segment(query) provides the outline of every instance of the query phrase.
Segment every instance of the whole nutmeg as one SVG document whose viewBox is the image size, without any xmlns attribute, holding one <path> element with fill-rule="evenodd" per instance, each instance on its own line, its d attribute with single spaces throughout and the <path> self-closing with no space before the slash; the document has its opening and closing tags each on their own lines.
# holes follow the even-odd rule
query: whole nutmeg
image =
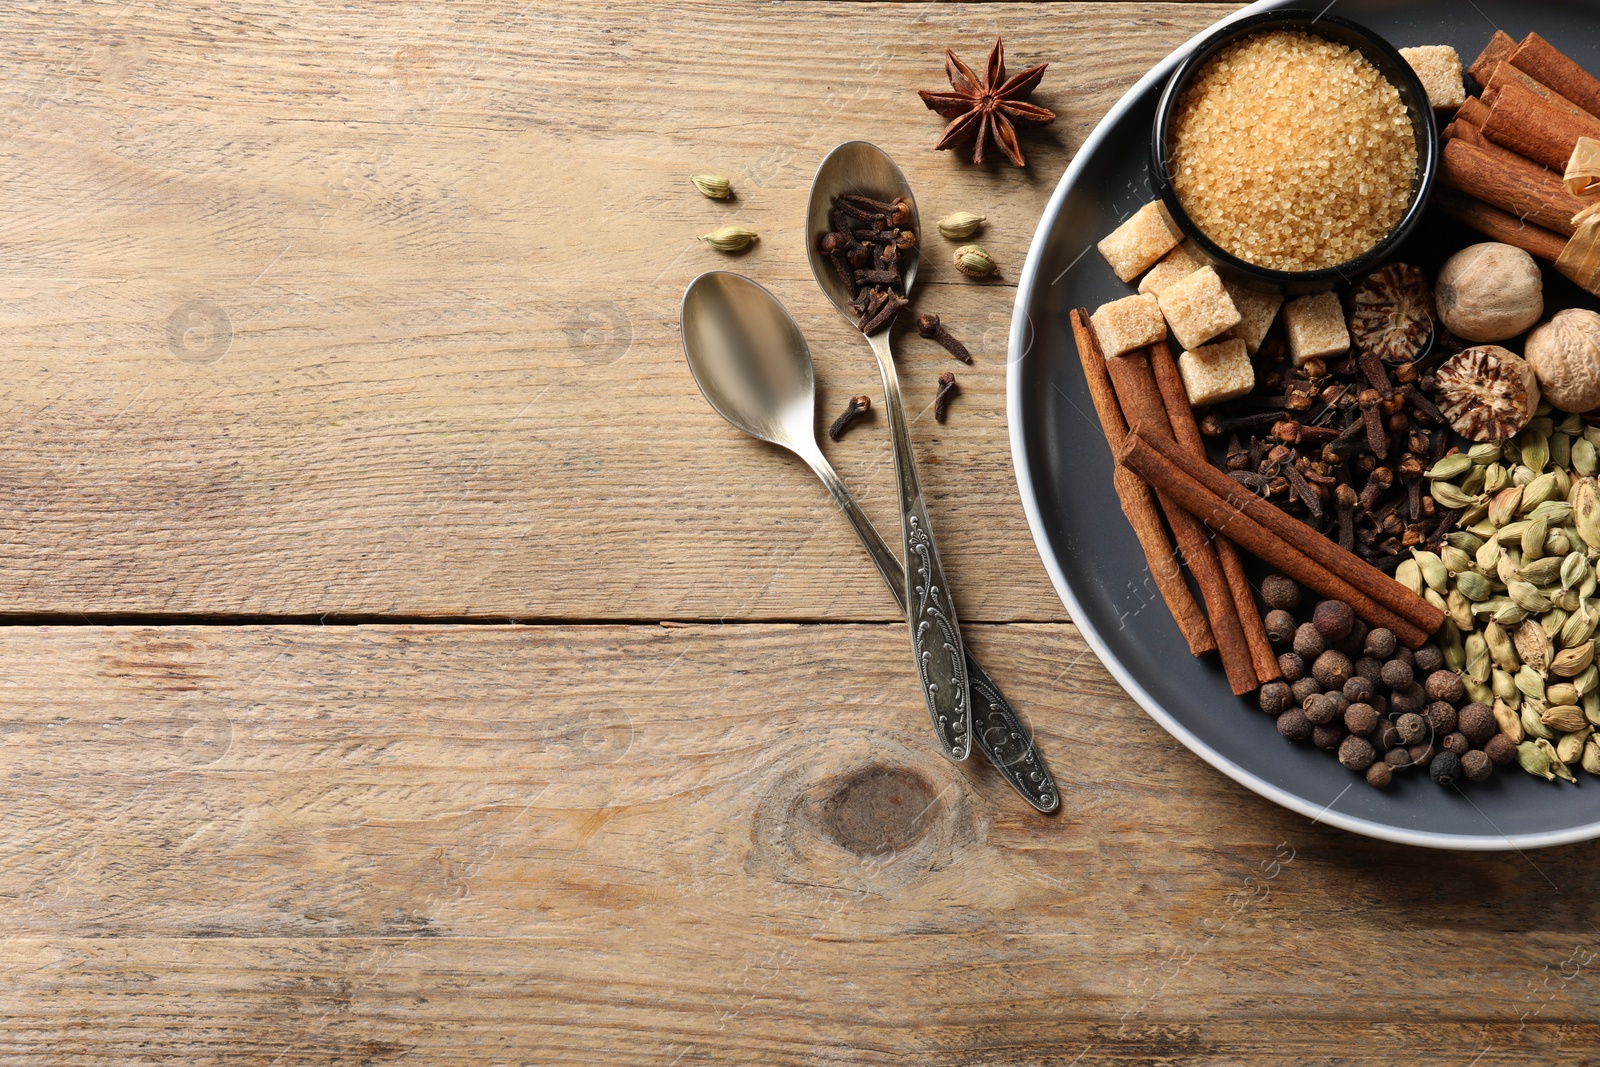
<svg viewBox="0 0 1600 1067">
<path fill-rule="evenodd" d="M 1442 700 L 1435 700 L 1424 709 L 1422 714 L 1428 726 L 1435 736 L 1439 736 L 1450 733 L 1458 729 L 1458 717 L 1455 708 L 1450 704 Z"/>
<path fill-rule="evenodd" d="M 1471 750 L 1460 756 L 1463 773 L 1468 780 L 1475 783 L 1481 783 L 1492 776 L 1494 765 L 1491 759 L 1483 750 Z"/>
<path fill-rule="evenodd" d="M 1371 744 L 1364 737 L 1350 736 L 1343 739 L 1338 750 L 1338 761 L 1348 769 L 1359 772 L 1367 770 L 1376 761 L 1376 754 Z"/>
<path fill-rule="evenodd" d="M 1465 340 L 1480 343 L 1501 341 L 1516 337 L 1534 325 L 1543 313 L 1542 278 L 1538 265 L 1529 253 L 1504 243 L 1488 242 L 1470 246 L 1446 260 L 1435 285 L 1438 314 L 1448 330 Z"/>
<path fill-rule="evenodd" d="M 1385 788 L 1391 784 L 1392 778 L 1392 768 L 1387 762 L 1375 762 L 1367 768 L 1365 778 L 1369 785 L 1378 788 Z"/>
<path fill-rule="evenodd" d="M 1435 644 L 1429 643 L 1423 645 L 1412 654 L 1412 664 L 1415 672 L 1422 675 L 1426 675 L 1438 670 L 1443 666 L 1443 655 L 1441 649 Z"/>
<path fill-rule="evenodd" d="M 1438 753 L 1431 761 L 1429 767 L 1429 775 L 1437 783 L 1441 785 L 1449 785 L 1458 781 L 1462 776 L 1462 767 L 1460 758 L 1455 752 L 1444 751 Z"/>
<path fill-rule="evenodd" d="M 1331 723 L 1324 725 L 1317 725 L 1313 726 L 1312 739 L 1313 745 L 1317 748 L 1332 752 L 1337 750 L 1346 735 L 1342 723 Z"/>
<path fill-rule="evenodd" d="M 1301 709 L 1293 708 L 1278 716 L 1276 723 L 1279 733 L 1286 739 L 1296 742 L 1302 742 L 1308 739 L 1311 735 L 1313 727 Z"/>
<path fill-rule="evenodd" d="M 1369 705 L 1365 703 L 1352 703 L 1346 709 L 1343 720 L 1346 727 L 1352 734 L 1366 736 L 1373 733 L 1378 723 L 1378 717 L 1376 711 Z"/>
<path fill-rule="evenodd" d="M 1524 357 L 1532 367 L 1543 394 L 1553 405 L 1567 412 L 1584 413 L 1600 407 L 1600 314 L 1590 310 L 1573 308 L 1560 311 L 1530 334 L 1526 341 Z"/>
<path fill-rule="evenodd" d="M 1496 766 L 1503 766 L 1513 761 L 1516 757 L 1516 744 L 1503 733 L 1496 733 L 1485 743 L 1483 751 Z"/>
<path fill-rule="evenodd" d="M 1413 745 L 1423 740 L 1427 734 L 1427 725 L 1421 715 L 1414 713 L 1405 713 L 1394 719 L 1400 742 L 1406 745 Z"/>
<path fill-rule="evenodd" d="M 1437 669 L 1428 675 L 1425 684 L 1425 692 L 1430 700 L 1448 702 L 1453 704 L 1461 702 L 1465 697 L 1464 683 L 1459 675 L 1453 670 Z"/>
<path fill-rule="evenodd" d="M 1481 703 L 1473 702 L 1461 708 L 1457 715 L 1457 727 L 1473 744 L 1483 744 L 1496 735 L 1498 727 L 1490 707 Z"/>
<path fill-rule="evenodd" d="M 1291 683 L 1299 681 L 1305 677 L 1305 663 L 1301 657 L 1292 652 L 1285 652 L 1278 657 L 1278 665 L 1285 681 Z"/>
<path fill-rule="evenodd" d="M 1312 666 L 1312 675 L 1318 683 L 1328 690 L 1341 690 L 1347 681 L 1352 677 L 1353 667 L 1348 657 L 1339 651 L 1327 650 L 1317 657 Z"/>
<path fill-rule="evenodd" d="M 1312 677 L 1305 677 L 1291 685 L 1291 691 L 1295 699 L 1296 704 L 1303 707 L 1308 700 L 1322 692 L 1322 687 Z"/>
<path fill-rule="evenodd" d="M 1293 651 L 1308 661 L 1313 661 L 1325 651 L 1326 645 L 1325 640 L 1317 628 L 1310 623 L 1300 625 L 1295 633 L 1293 643 Z"/>
<path fill-rule="evenodd" d="M 1409 686 L 1394 692 L 1390 699 L 1390 709 L 1398 714 L 1415 713 L 1420 713 L 1428 702 L 1422 686 L 1414 682 Z"/>
<path fill-rule="evenodd" d="M 1288 610 L 1280 609 L 1275 609 L 1268 612 L 1264 619 L 1264 626 L 1269 639 L 1275 644 L 1287 644 L 1295 638 L 1296 624 L 1292 615 Z"/>
<path fill-rule="evenodd" d="M 1396 650 L 1398 642 L 1392 631 L 1382 627 L 1375 627 L 1368 632 L 1364 645 L 1364 651 L 1366 655 L 1380 661 L 1386 660 L 1393 656 Z"/>
<path fill-rule="evenodd" d="M 1376 693 L 1371 681 L 1358 675 L 1354 675 L 1345 682 L 1342 693 L 1346 700 L 1353 704 L 1358 703 L 1368 703 Z"/>
<path fill-rule="evenodd" d="M 1394 658 L 1383 664 L 1380 677 L 1384 685 L 1395 691 L 1403 690 L 1414 682 L 1414 671 L 1410 664 L 1399 658 Z"/>
<path fill-rule="evenodd" d="M 1313 613 L 1313 625 L 1328 643 L 1335 642 L 1347 636 L 1356 619 L 1353 610 L 1346 602 L 1334 600 L 1324 600 L 1317 604 Z"/>
<path fill-rule="evenodd" d="M 1281 680 L 1264 684 L 1260 689 L 1258 699 L 1262 711 L 1275 716 L 1279 715 L 1288 710 L 1293 705 L 1293 696 L 1289 685 Z"/>
<path fill-rule="evenodd" d="M 1261 592 L 1264 601 L 1272 609 L 1292 610 L 1299 605 L 1301 597 L 1300 587 L 1293 580 L 1281 575 L 1275 574 L 1267 577 L 1262 583 Z"/>
</svg>

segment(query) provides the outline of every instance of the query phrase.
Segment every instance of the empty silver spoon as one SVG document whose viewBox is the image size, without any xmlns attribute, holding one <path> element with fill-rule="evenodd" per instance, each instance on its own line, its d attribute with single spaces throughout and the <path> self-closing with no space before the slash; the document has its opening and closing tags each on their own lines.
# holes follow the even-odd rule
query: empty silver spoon
<svg viewBox="0 0 1600 1067">
<path fill-rule="evenodd" d="M 903 566 L 864 514 L 819 448 L 814 429 L 816 403 L 813 365 L 808 347 L 798 327 L 781 303 L 765 288 L 741 275 L 712 271 L 696 278 L 685 292 L 680 311 L 683 346 L 693 376 L 711 406 L 735 427 L 757 438 L 783 447 L 800 456 L 822 480 L 851 524 L 904 613 Z M 978 746 L 1008 780 L 1035 808 L 1048 813 L 1059 808 L 1059 790 L 1015 713 L 991 679 L 969 653 L 964 653 L 964 667 L 980 703 L 975 731 Z"/>
<path fill-rule="evenodd" d="M 963 760 L 970 754 L 971 726 L 969 683 L 955 608 L 938 554 L 923 495 L 890 344 L 892 320 L 866 338 L 877 359 L 884 390 L 902 521 L 904 598 L 911 606 L 909 617 L 912 641 L 927 703 L 942 745 L 950 759 Z M 821 162 L 810 191 L 807 214 L 807 253 L 815 279 L 836 308 L 856 327 L 859 322 L 848 291 L 820 246 L 820 238 L 831 229 L 829 217 L 836 195 L 853 192 L 886 202 L 902 198 L 911 211 L 911 229 L 921 237 L 915 200 L 903 173 L 886 153 L 868 142 L 853 141 L 836 146 Z M 915 246 L 899 260 L 905 294 L 910 295 L 919 259 Z"/>
</svg>

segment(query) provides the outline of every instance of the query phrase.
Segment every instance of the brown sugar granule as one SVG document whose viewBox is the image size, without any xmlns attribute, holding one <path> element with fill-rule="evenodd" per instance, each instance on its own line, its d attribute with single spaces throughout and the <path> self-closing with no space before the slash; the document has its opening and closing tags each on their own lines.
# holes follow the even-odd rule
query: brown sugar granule
<svg viewBox="0 0 1600 1067">
<path fill-rule="evenodd" d="M 1216 244 L 1245 261 L 1268 269 L 1303 271 L 1339 266 L 1372 249 L 1395 227 L 1411 203 L 1419 153 L 1409 115 L 1397 89 L 1358 51 L 1315 35 L 1296 31 L 1267 31 L 1236 42 L 1211 57 L 1185 92 L 1174 121 L 1170 170 L 1174 190 L 1191 220 Z"/>
</svg>

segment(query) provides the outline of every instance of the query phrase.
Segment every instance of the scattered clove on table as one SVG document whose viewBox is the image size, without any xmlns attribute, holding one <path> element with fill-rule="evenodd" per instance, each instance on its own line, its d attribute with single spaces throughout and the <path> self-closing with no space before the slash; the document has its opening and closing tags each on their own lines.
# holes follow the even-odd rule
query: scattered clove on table
<svg viewBox="0 0 1600 1067">
<path fill-rule="evenodd" d="M 847 430 L 857 421 L 871 412 L 871 397 L 864 395 L 859 395 L 851 398 L 845 410 L 834 420 L 828 432 L 832 441 L 839 441 Z"/>
<path fill-rule="evenodd" d="M 946 371 L 940 375 L 939 386 L 935 401 L 934 414 L 937 422 L 945 423 L 950 402 L 959 391 L 959 386 L 953 372 Z"/>
<path fill-rule="evenodd" d="M 942 324 L 938 315 L 929 312 L 918 317 L 917 326 L 919 335 L 936 341 L 960 361 L 968 364 L 972 364 L 972 357 L 964 344 L 952 336 Z"/>
</svg>

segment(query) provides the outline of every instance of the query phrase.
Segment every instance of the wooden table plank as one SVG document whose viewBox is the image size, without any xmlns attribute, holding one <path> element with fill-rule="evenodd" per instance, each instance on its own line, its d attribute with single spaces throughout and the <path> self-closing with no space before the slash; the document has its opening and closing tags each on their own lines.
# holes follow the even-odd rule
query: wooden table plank
<svg viewBox="0 0 1600 1067">
<path fill-rule="evenodd" d="M 800 217 L 812 168 L 836 141 L 871 135 L 903 161 L 929 218 L 961 207 L 991 216 L 983 240 L 1003 265 L 998 285 L 962 281 L 931 237 L 922 308 L 938 311 L 977 353 L 947 427 L 926 418 L 938 372 L 954 365 L 932 343 L 910 336 L 901 360 L 932 505 L 963 614 L 971 620 L 1064 619 L 1026 533 L 1004 438 L 1003 361 L 1014 283 L 1040 211 L 1072 152 L 1115 98 L 1164 53 L 1235 5 L 1075 3 L 942 5 L 696 2 L 686 11 L 634 0 L 585 9 L 515 0 L 429 1 L 375 19 L 365 4 L 294 1 L 237 8 L 91 1 L 10 11 L 0 54 L 3 132 L 0 277 L 8 456 L 0 481 L 0 604 L 17 613 L 381 614 L 569 619 L 888 619 L 893 610 L 810 475 L 723 427 L 696 394 L 677 347 L 677 297 L 697 271 L 724 266 L 762 278 L 789 303 L 815 345 L 826 417 L 854 391 L 882 395 L 863 345 L 815 291 L 804 263 Z M 942 123 L 913 94 L 939 83 L 944 44 L 976 58 L 1002 32 L 1014 61 L 1051 60 L 1039 99 L 1062 114 L 1056 126 L 1026 138 L 1031 169 L 973 165 L 931 148 Z M 893 530 L 891 469 L 881 419 L 831 450 L 880 525 Z M 694 238 L 730 219 L 761 231 L 761 246 L 740 259 L 717 256 Z M 686 177 L 709 169 L 732 175 L 739 198 L 726 206 L 697 196 Z"/>
<path fill-rule="evenodd" d="M 1123 697 L 1068 624 L 973 627 L 974 643 L 1032 722 L 1062 782 L 1067 812 L 1053 819 L 1026 812 L 984 768 L 952 765 L 936 753 L 906 674 L 903 635 L 893 626 L 4 628 L 0 643 L 0 1059 L 17 1066 L 71 1062 L 324 1064 L 1015 1063 L 1540 1063 L 1580 1059 L 1600 1041 L 1600 937 L 1592 923 L 1599 845 L 1496 855 L 1419 852 L 1319 827 L 1257 799 L 1187 754 Z"/>
</svg>

